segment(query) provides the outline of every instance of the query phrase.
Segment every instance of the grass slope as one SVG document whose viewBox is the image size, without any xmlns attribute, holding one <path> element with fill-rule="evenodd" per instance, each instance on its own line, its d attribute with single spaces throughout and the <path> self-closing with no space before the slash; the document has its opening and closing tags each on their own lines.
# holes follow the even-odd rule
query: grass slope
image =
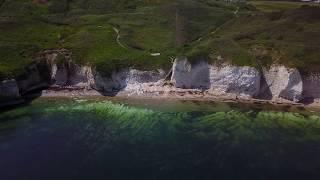
<svg viewBox="0 0 320 180">
<path fill-rule="evenodd" d="M 277 11 L 290 10 L 299 8 L 304 5 L 308 5 L 319 6 L 318 4 L 307 3 L 303 2 L 299 2 L 281 1 L 249 1 L 249 3 L 257 8 L 258 10 L 266 12 L 273 12 Z"/>
<path fill-rule="evenodd" d="M 72 50 L 75 61 L 79 63 L 90 64 L 97 67 L 99 71 L 107 73 L 114 69 L 131 66 L 141 69 L 169 68 L 171 64 L 171 59 L 181 51 L 181 47 L 190 43 L 231 18 L 235 6 L 210 0 L 177 0 L 173 1 L 165 0 L 136 0 L 132 1 L 124 0 L 118 1 L 94 0 L 90 1 L 86 0 L 77 1 L 59 0 L 43 1 L 19 0 L 7 0 L 2 3 L 0 11 L 0 43 L 1 49 L 0 78 L 13 77 L 23 70 L 24 66 L 32 61 L 34 54 L 42 49 L 65 48 Z M 117 34 L 113 28 L 119 29 L 119 41 L 128 48 L 122 48 L 117 41 Z M 160 56 L 150 56 L 154 53 L 160 53 Z"/>
<path fill-rule="evenodd" d="M 25 65 L 30 63 L 37 52 L 44 49 L 66 48 L 72 51 L 74 60 L 79 63 L 95 66 L 102 72 L 108 74 L 112 70 L 125 67 L 133 67 L 141 69 L 170 68 L 171 64 L 171 58 L 180 55 L 186 55 L 192 57 L 204 56 L 212 62 L 222 59 L 238 65 L 245 65 L 256 66 L 257 62 L 266 65 L 276 62 L 286 64 L 304 69 L 317 68 L 320 55 L 317 49 L 320 43 L 319 32 L 320 28 L 319 7 L 300 7 L 300 3 L 269 2 L 227 3 L 223 1 L 209 0 L 89 0 L 72 1 L 68 0 L 52 0 L 48 1 L 34 0 L 2 0 L 0 6 L 0 79 L 13 77 L 20 73 Z M 152 53 L 159 53 L 162 55 L 154 57 Z M 118 40 L 126 47 L 120 46 Z"/>
<path fill-rule="evenodd" d="M 296 67 L 304 72 L 319 71 L 319 60 L 320 54 L 317 49 L 320 47 L 320 7 L 316 6 L 302 6 L 296 9 L 285 10 L 270 12 L 253 11 L 243 13 L 229 21 L 222 26 L 214 33 L 209 34 L 200 41 L 196 42 L 186 50 L 189 56 L 196 56 L 200 54 L 205 54 L 209 56 L 211 61 L 216 62 L 221 57 L 226 61 L 239 65 L 264 66 L 268 66 L 273 63 L 283 64 L 292 67 Z"/>
</svg>

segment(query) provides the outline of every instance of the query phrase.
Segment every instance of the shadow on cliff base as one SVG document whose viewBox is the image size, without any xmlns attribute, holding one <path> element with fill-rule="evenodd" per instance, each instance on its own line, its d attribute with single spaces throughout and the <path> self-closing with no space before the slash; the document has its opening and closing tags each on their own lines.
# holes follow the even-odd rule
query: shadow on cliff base
<svg viewBox="0 0 320 180">
<path fill-rule="evenodd" d="M 106 91 L 97 90 L 97 92 L 101 94 L 103 96 L 114 97 L 118 95 L 118 93 L 123 89 L 114 89 L 113 91 L 105 92 Z"/>
<path fill-rule="evenodd" d="M 266 100 L 271 100 L 272 98 L 272 93 L 270 89 L 268 84 L 267 83 L 266 79 L 265 79 L 264 75 L 262 75 L 260 81 L 260 90 L 259 94 L 254 98 Z"/>
<path fill-rule="evenodd" d="M 28 106 L 34 100 L 40 97 L 41 97 L 43 89 L 36 89 L 38 90 L 31 91 L 25 94 L 20 98 L 16 99 L 7 100 L 3 102 L 0 102 L 0 112 L 8 111 L 16 108 L 21 107 Z"/>
<path fill-rule="evenodd" d="M 315 102 L 314 100 L 316 99 L 313 97 L 306 97 L 304 98 L 298 102 L 301 103 L 305 105 L 309 105 Z"/>
</svg>

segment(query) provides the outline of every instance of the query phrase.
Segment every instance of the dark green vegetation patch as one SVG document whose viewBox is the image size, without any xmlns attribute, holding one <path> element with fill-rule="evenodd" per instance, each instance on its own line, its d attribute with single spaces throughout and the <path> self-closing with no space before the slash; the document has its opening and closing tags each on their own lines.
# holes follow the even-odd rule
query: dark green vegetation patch
<svg viewBox="0 0 320 180">
<path fill-rule="evenodd" d="M 320 135 L 320 116 L 315 114 L 287 112 L 271 111 L 260 109 L 246 111 L 243 105 L 236 106 L 224 104 L 218 105 L 210 104 L 213 109 L 204 112 L 204 106 L 185 104 L 181 107 L 172 105 L 169 112 L 161 111 L 161 108 L 168 108 L 166 102 L 155 104 L 156 110 L 121 105 L 106 101 L 75 102 L 60 100 L 42 101 L 34 101 L 32 105 L 6 112 L 0 114 L 0 130 L 2 139 L 6 139 L 0 149 L 1 164 L 7 169 L 18 169 L 32 168 L 21 163 L 26 155 L 32 155 L 35 151 L 25 151 L 37 145 L 37 157 L 52 155 L 52 162 L 59 162 L 54 170 L 67 169 L 74 178 L 76 169 L 78 179 L 98 176 L 125 179 L 132 177 L 138 177 L 142 179 L 152 179 L 152 177 L 162 177 L 158 179 L 170 179 L 170 177 L 179 177 L 176 179 L 213 179 L 221 172 L 225 172 L 222 179 L 237 179 L 237 177 L 255 177 L 252 179 L 265 179 L 266 175 L 273 177 L 279 176 L 284 177 L 291 177 L 296 174 L 315 177 L 319 174 L 319 158 L 318 154 Z M 35 171 L 29 170 L 39 178 L 39 170 L 51 168 L 53 163 L 44 163 Z M 39 162 L 39 158 L 32 158 L 30 162 Z M 190 112 L 183 108 L 193 108 Z M 199 107 L 202 111 L 193 111 Z M 14 166 L 9 166 L 10 162 L 14 162 Z M 76 162 L 71 167 L 70 162 Z M 88 171 L 91 175 L 85 176 Z M 237 170 L 236 174 L 230 172 Z M 6 156 L 18 158 L 6 158 Z"/>
</svg>

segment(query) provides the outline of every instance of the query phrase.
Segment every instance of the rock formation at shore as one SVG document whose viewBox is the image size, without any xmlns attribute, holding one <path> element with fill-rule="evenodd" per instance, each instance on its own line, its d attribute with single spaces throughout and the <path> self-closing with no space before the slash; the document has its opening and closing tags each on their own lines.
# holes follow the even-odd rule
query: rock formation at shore
<svg viewBox="0 0 320 180">
<path fill-rule="evenodd" d="M 17 84 L 16 80 L 5 80 L 0 83 L 0 98 L 14 99 L 19 98 L 20 98 L 19 88 Z"/>
<path fill-rule="evenodd" d="M 0 107 L 2 107 L 14 105 L 18 104 L 23 103 L 23 101 L 20 94 L 18 85 L 16 81 L 17 80 L 11 79 L 13 80 L 7 80 L 0 82 Z"/>
<path fill-rule="evenodd" d="M 194 64 L 189 63 L 185 57 L 184 59 L 176 59 L 173 66 L 173 71 L 171 81 L 177 88 L 200 89 L 205 89 L 209 92 L 231 93 L 233 94 L 253 97 L 259 93 L 260 83 L 260 72 L 254 68 L 246 66 L 240 67 L 234 66 L 229 64 L 219 65 L 210 65 L 204 60 Z"/>
<path fill-rule="evenodd" d="M 195 64 L 191 64 L 187 59 L 188 58 L 177 58 L 174 63 L 172 69 L 173 69 L 172 74 L 171 81 L 174 85 L 174 86 L 178 88 L 189 89 L 209 89 L 210 87 L 210 68 L 208 63 L 204 61 L 200 61 Z"/>
<path fill-rule="evenodd" d="M 51 88 L 57 90 L 63 89 L 76 90 L 89 90 L 94 89 L 105 95 L 115 95 L 120 92 L 125 92 L 138 94 L 142 94 L 146 92 L 180 91 L 186 89 L 189 91 L 199 91 L 215 95 L 233 95 L 233 97 L 240 97 L 273 100 L 285 99 L 294 102 L 298 102 L 306 98 L 319 98 L 320 94 L 320 76 L 316 75 L 302 76 L 297 69 L 292 68 L 288 68 L 282 65 L 273 65 L 268 69 L 259 70 L 253 67 L 245 66 L 237 66 L 229 64 L 219 64 L 221 65 L 210 64 L 205 60 L 198 60 L 197 63 L 190 63 L 187 58 L 177 58 L 173 65 L 171 79 L 169 83 L 166 80 L 166 72 L 163 70 L 142 71 L 135 69 L 127 68 L 112 72 L 107 75 L 95 71 L 95 69 L 87 65 L 81 65 L 75 64 L 72 60 L 70 51 L 64 50 L 48 50 L 39 54 L 37 61 L 26 67 L 25 72 L 14 80 L 7 80 L 0 82 L 0 101 L 6 102 L 10 99 L 21 99 L 24 95 L 36 90 Z"/>
<path fill-rule="evenodd" d="M 317 74 L 313 73 L 307 76 L 302 76 L 303 84 L 303 94 L 302 92 L 303 98 L 312 98 L 316 99 L 320 98 L 320 74 Z"/>
<path fill-rule="evenodd" d="M 284 98 L 285 99 L 296 102 L 300 101 L 302 98 L 303 84 L 301 76 L 298 70 L 297 69 L 289 68 L 286 67 L 281 65 L 272 65 L 269 69 L 263 70 L 263 74 L 265 79 L 265 86 L 269 87 L 267 88 L 266 88 L 271 94 L 272 99 Z"/>
<path fill-rule="evenodd" d="M 108 76 L 104 76 L 97 72 L 94 76 L 94 82 L 93 88 L 108 95 L 109 94 L 111 95 L 119 92 L 120 91 L 141 91 L 145 83 L 154 83 L 159 81 L 164 78 L 166 74 L 163 70 L 147 71 L 142 71 L 134 69 L 121 69 L 123 70 L 111 72 L 113 73 L 112 74 Z"/>
</svg>

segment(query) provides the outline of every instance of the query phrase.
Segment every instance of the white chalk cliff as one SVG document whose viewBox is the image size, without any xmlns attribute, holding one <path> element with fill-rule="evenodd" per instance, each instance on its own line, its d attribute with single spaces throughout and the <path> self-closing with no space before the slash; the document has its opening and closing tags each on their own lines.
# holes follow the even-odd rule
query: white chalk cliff
<svg viewBox="0 0 320 180">
<path fill-rule="evenodd" d="M 191 64 L 187 59 L 188 58 L 177 58 L 174 62 L 172 69 L 172 73 L 171 82 L 178 88 L 193 89 L 209 89 L 210 85 L 210 78 L 209 80 L 210 72 L 209 70 L 210 68 L 208 63 L 204 61 L 200 61 L 195 64 Z"/>
<path fill-rule="evenodd" d="M 231 93 L 242 96 L 248 96 L 253 97 L 259 93 L 260 83 L 261 76 L 259 71 L 252 67 L 245 66 L 241 67 L 228 64 L 220 65 L 209 65 L 205 60 L 195 63 L 197 64 L 191 64 L 186 58 L 180 59 L 179 58 L 175 60 L 173 67 L 173 71 L 171 81 L 177 88 L 186 88 L 190 89 L 194 88 L 203 89 L 207 89 L 209 93 Z"/>
<path fill-rule="evenodd" d="M 302 97 L 308 99 L 320 99 L 320 74 L 318 73 L 312 73 L 308 75 L 304 75 L 302 76 L 303 88 Z"/>
<path fill-rule="evenodd" d="M 158 81 L 162 80 L 165 76 L 166 75 L 164 71 L 160 69 L 159 70 L 151 71 L 142 71 L 134 69 L 121 69 L 123 70 L 111 72 L 111 75 L 106 75 L 104 76 L 99 73 L 95 73 L 97 74 L 94 76 L 95 85 L 94 83 L 93 88 L 97 90 L 102 91 L 107 94 L 118 93 L 116 92 L 122 91 L 135 92 L 139 93 L 145 88 L 143 88 L 145 84 L 158 82 Z"/>
<path fill-rule="evenodd" d="M 285 99 L 297 102 L 298 101 L 302 99 L 303 84 L 301 76 L 298 70 L 293 68 L 288 68 L 282 65 L 273 65 L 268 69 L 263 70 L 263 72 L 266 84 L 272 96 L 272 99 L 284 98 Z"/>
<path fill-rule="evenodd" d="M 122 92 L 129 94 L 140 95 L 146 93 L 150 93 L 155 95 L 159 94 L 175 92 L 201 92 L 207 95 L 233 95 L 229 97 L 239 97 L 265 99 L 277 101 L 283 99 L 297 102 L 305 98 L 320 99 L 320 75 L 316 74 L 302 76 L 298 70 L 293 68 L 288 68 L 282 65 L 273 65 L 269 68 L 259 70 L 253 67 L 245 66 L 237 66 L 229 64 L 219 64 L 221 65 L 210 64 L 204 60 L 197 60 L 196 63 L 190 63 L 187 58 L 178 58 L 174 61 L 170 83 L 165 80 L 169 73 L 162 70 L 156 70 L 144 71 L 131 68 L 127 68 L 116 71 L 110 72 L 107 75 L 100 72 L 96 72 L 92 67 L 85 65 L 77 65 L 72 61 L 70 52 L 66 50 L 54 51 L 45 51 L 36 62 L 25 68 L 25 72 L 15 80 L 7 80 L 0 82 L 0 97 L 8 97 L 15 98 L 37 89 L 44 89 L 50 87 L 57 90 L 67 88 L 89 90 L 94 89 L 105 95 L 116 95 Z M 65 57 L 62 61 L 58 57 L 59 55 Z"/>
</svg>

